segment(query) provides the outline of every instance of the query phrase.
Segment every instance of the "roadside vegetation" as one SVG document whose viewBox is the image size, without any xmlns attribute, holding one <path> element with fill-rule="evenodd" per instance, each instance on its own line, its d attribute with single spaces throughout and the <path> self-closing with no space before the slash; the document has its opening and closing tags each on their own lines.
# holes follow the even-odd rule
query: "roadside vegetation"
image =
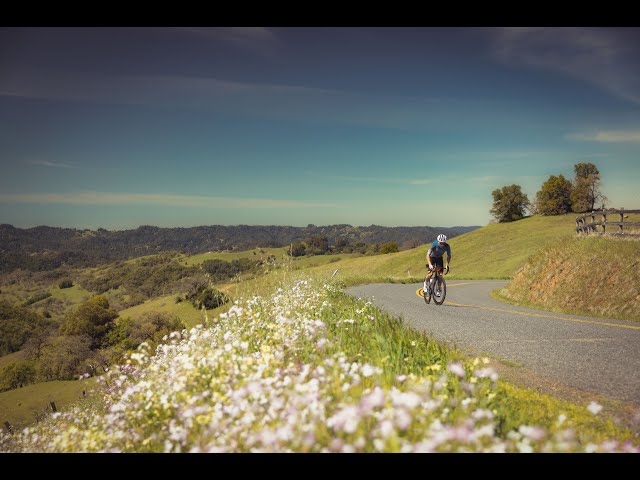
<svg viewBox="0 0 640 480">
<path fill-rule="evenodd" d="M 631 238 L 603 237 L 592 236 L 573 238 L 546 249 L 541 249 L 534 255 L 519 269 L 511 283 L 507 287 L 496 292 L 496 298 L 512 303 L 564 313 L 640 321 L 640 240 Z"/>
<path fill-rule="evenodd" d="M 170 334 L 155 353 L 144 344 L 121 366 L 101 377 L 102 389 L 95 389 L 92 398 L 16 434 L 0 436 L 0 451 L 41 452 L 292 452 L 585 452 L 640 451 L 629 433 L 601 416 L 598 404 L 571 408 L 559 403 L 528 413 L 526 400 L 502 386 L 488 359 L 462 357 L 365 302 L 345 296 L 340 285 L 293 278 L 265 297 L 246 295 L 223 314 L 198 327 Z"/>
</svg>

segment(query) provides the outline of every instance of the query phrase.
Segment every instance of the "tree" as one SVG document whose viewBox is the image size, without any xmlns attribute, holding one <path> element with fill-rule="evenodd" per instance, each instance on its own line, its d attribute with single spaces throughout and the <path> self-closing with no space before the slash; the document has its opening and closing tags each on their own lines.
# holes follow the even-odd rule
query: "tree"
<svg viewBox="0 0 640 480">
<path fill-rule="evenodd" d="M 572 210 L 577 213 L 581 213 L 593 211 L 597 202 L 602 201 L 604 207 L 604 202 L 606 202 L 606 197 L 599 191 L 600 185 L 600 172 L 594 164 L 590 163 L 579 163 L 574 166 L 575 177 L 574 184 L 574 188 L 571 195 Z"/>
<path fill-rule="evenodd" d="M 0 356 L 2 356 L 20 350 L 29 337 L 35 332 L 52 324 L 50 320 L 43 318 L 34 312 L 26 308 L 12 305 L 4 301 L 0 301 Z"/>
<path fill-rule="evenodd" d="M 52 340 L 51 345 L 44 349 L 37 364 L 37 374 L 40 381 L 61 380 L 70 380 L 75 379 L 78 374 L 85 373 L 85 369 L 81 368 L 86 359 L 91 355 L 92 338 L 84 334 L 82 335 L 71 335 L 58 337 Z"/>
<path fill-rule="evenodd" d="M 23 346 L 26 354 L 27 358 L 35 360 L 39 359 L 44 349 L 49 345 L 53 331 L 52 327 L 38 329 L 33 332 Z"/>
<path fill-rule="evenodd" d="M 118 317 L 118 313 L 114 309 L 110 308 L 108 300 L 105 296 L 99 295 L 89 300 L 82 305 L 66 319 L 62 329 L 64 334 L 71 335 L 88 335 L 92 340 L 91 348 L 93 349 L 101 347 L 105 338 L 108 333 L 115 325 L 114 320 Z"/>
<path fill-rule="evenodd" d="M 329 243 L 327 237 L 313 236 L 305 240 L 306 246 L 306 255 L 323 255 L 329 251 Z"/>
<path fill-rule="evenodd" d="M 536 193 L 536 209 L 539 214 L 547 216 L 550 215 L 560 215 L 568 213 L 571 209 L 571 197 L 573 186 L 570 181 L 566 179 L 563 175 L 555 176 L 551 175 L 543 184 L 540 191 Z"/>
<path fill-rule="evenodd" d="M 28 360 L 15 362 L 4 368 L 0 373 L 0 391 L 10 390 L 23 387 L 34 382 L 36 374 L 33 361 Z"/>
<path fill-rule="evenodd" d="M 489 212 L 501 223 L 515 221 L 524 217 L 525 211 L 529 206 L 529 201 L 527 195 L 522 192 L 519 185 L 514 184 L 510 186 L 505 186 L 492 192 L 493 200 L 493 207 Z"/>
<path fill-rule="evenodd" d="M 306 254 L 306 249 L 304 244 L 300 242 L 294 242 L 296 243 L 292 243 L 290 248 L 288 252 L 290 256 L 294 257 L 303 256 Z"/>
<path fill-rule="evenodd" d="M 396 242 L 389 242 L 387 243 L 381 244 L 379 252 L 381 254 L 394 253 L 399 251 L 398 246 Z"/>
</svg>

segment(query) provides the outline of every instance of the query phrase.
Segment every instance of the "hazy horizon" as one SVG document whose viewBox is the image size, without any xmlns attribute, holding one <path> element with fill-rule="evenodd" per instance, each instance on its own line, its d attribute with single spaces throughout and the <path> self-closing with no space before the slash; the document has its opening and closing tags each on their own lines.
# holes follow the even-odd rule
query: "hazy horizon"
<svg viewBox="0 0 640 480">
<path fill-rule="evenodd" d="M 45 224 L 23 227 L 5 222 L 0 222 L 0 226 L 5 225 L 9 225 L 15 228 L 24 229 L 29 229 L 41 227 L 60 228 L 82 230 L 89 230 L 96 231 L 100 228 L 110 231 L 116 231 L 133 230 L 144 227 L 163 228 L 185 228 L 212 227 L 216 226 L 229 227 L 249 226 L 252 227 L 287 227 L 304 228 L 312 225 L 319 228 L 340 225 L 348 225 L 355 228 L 381 227 L 388 228 L 412 228 L 427 227 L 431 228 L 482 227 L 482 225 L 454 225 L 450 226 L 442 225 L 383 225 L 377 224 L 363 225 L 341 224 L 317 224 L 297 225 L 263 224 L 218 224 L 196 225 L 176 227 L 144 224 L 126 228 L 111 228 L 97 227 L 93 228 L 87 227 L 79 227 L 59 225 L 47 225 Z"/>
<path fill-rule="evenodd" d="M 609 207 L 640 208 L 640 28 L 312 27 L 280 28 L 172 27 L 1 27 L 0 40 L 0 222 L 24 228 L 42 225 L 82 228 L 131 229 L 141 225 L 172 227 L 226 225 L 483 226 L 491 221 L 492 190 L 517 183 L 531 200 L 550 174 L 573 178 L 573 164 L 590 161 L 599 168 Z"/>
</svg>

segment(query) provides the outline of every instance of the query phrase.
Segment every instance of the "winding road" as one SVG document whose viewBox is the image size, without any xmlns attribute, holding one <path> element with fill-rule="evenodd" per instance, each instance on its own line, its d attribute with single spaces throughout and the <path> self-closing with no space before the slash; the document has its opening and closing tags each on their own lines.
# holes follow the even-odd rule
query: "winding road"
<svg viewBox="0 0 640 480">
<path fill-rule="evenodd" d="M 369 300 L 386 311 L 402 318 L 406 325 L 427 332 L 438 340 L 515 363 L 550 382 L 557 382 L 587 392 L 593 392 L 614 399 L 640 405 L 640 322 L 587 317 L 540 311 L 501 303 L 489 297 L 490 290 L 507 285 L 508 281 L 492 280 L 448 280 L 446 300 L 443 305 L 426 304 L 420 295 L 422 284 L 372 284 L 347 288 L 349 295 Z"/>
</svg>

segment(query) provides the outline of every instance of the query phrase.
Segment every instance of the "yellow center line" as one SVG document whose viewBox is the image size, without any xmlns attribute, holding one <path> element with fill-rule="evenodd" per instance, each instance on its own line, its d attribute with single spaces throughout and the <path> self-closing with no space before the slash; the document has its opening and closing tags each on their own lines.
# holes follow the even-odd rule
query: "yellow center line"
<svg viewBox="0 0 640 480">
<path fill-rule="evenodd" d="M 640 326 L 625 325 L 606 322 L 601 322 L 590 320 L 577 319 L 564 317 L 519 311 L 515 310 L 496 308 L 477 305 L 461 304 L 451 302 L 447 302 L 448 305 L 461 307 L 476 308 L 510 313 L 514 313 L 520 315 L 538 317 L 550 318 L 581 323 L 585 323 L 629 329 L 640 330 Z M 417 296 L 423 298 L 423 289 L 421 288 L 416 291 Z M 466 283 L 461 284 L 447 285 L 447 287 L 452 286 L 465 285 Z"/>
<path fill-rule="evenodd" d="M 582 323 L 588 323 L 592 324 L 631 329 L 640 330 L 640 326 L 634 326 L 588 320 L 578 319 L 563 317 L 541 314 L 525 312 L 513 310 L 490 307 L 475 305 L 460 304 L 448 302 L 449 305 L 464 307 L 477 308 L 518 314 L 527 316 L 542 317 Z"/>
<path fill-rule="evenodd" d="M 473 284 L 473 282 L 466 282 L 464 283 L 463 283 L 447 285 L 447 288 L 457 286 L 465 285 L 469 284 Z M 416 295 L 422 298 L 423 296 L 423 288 L 421 288 L 416 291 Z"/>
</svg>

